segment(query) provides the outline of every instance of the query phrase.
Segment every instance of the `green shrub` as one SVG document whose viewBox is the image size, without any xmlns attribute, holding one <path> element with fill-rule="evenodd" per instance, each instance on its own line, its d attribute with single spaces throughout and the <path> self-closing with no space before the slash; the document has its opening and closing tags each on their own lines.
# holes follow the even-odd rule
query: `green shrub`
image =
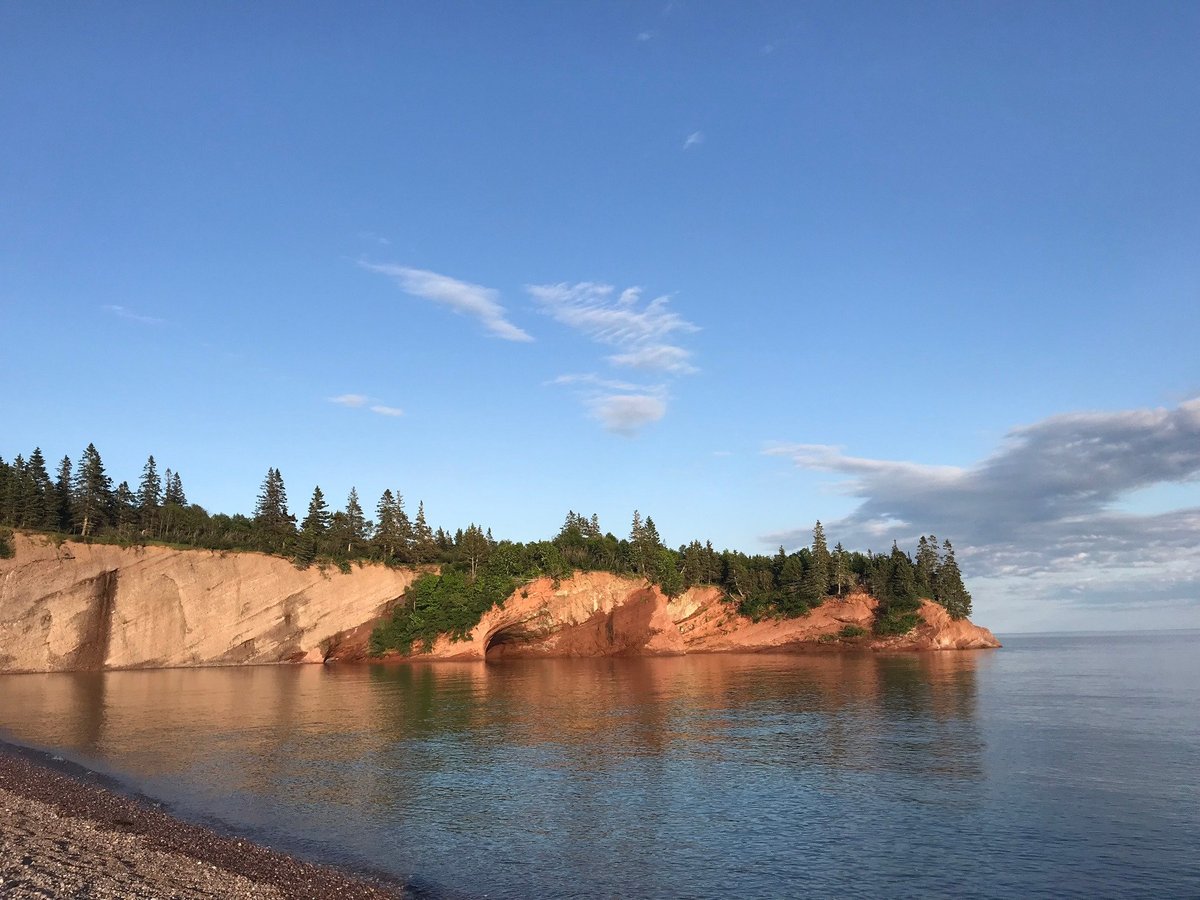
<svg viewBox="0 0 1200 900">
<path fill-rule="evenodd" d="M 893 611 L 875 621 L 874 629 L 876 634 L 882 636 L 904 635 L 914 629 L 922 620 L 918 614 L 909 612 Z"/>
<path fill-rule="evenodd" d="M 8 528 L 0 528 L 0 558 L 5 559 L 13 557 L 15 553 L 11 539 L 12 534 L 12 530 Z"/>
<path fill-rule="evenodd" d="M 844 639 L 852 639 L 862 637 L 868 633 L 866 629 L 852 624 L 847 624 L 838 633 L 837 637 Z"/>
<path fill-rule="evenodd" d="M 425 575 L 415 581 L 406 592 L 402 603 L 395 608 L 391 620 L 376 628 L 371 637 L 371 651 L 377 655 L 388 650 L 398 650 L 403 653 L 410 653 L 413 643 L 419 640 L 425 650 L 430 650 L 439 634 L 449 634 L 452 641 L 464 640 L 489 609 L 502 603 L 519 585 L 519 578 L 483 572 L 473 579 L 465 572 L 448 566 L 442 573 Z"/>
</svg>

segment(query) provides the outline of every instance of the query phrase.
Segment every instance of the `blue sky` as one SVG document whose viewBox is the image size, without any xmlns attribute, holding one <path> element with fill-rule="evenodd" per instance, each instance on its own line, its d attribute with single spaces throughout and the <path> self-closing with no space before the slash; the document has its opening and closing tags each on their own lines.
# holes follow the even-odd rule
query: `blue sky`
<svg viewBox="0 0 1200 900">
<path fill-rule="evenodd" d="M 674 3 L 378 4 L 7 4 L 0 8 L 0 297 L 5 337 L 0 453 L 8 459 L 39 444 L 53 460 L 95 441 L 114 477 L 134 480 L 148 452 L 182 473 L 190 499 L 214 511 L 249 512 L 267 466 L 280 467 L 296 508 L 317 484 L 339 502 L 353 484 L 370 504 L 389 486 L 451 529 L 475 520 L 520 540 L 552 534 L 569 508 L 599 513 L 604 528 L 624 534 L 633 508 L 652 515 L 670 544 L 697 537 L 752 552 L 801 543 L 817 517 L 848 546 L 884 548 L 928 530 L 957 541 L 980 620 L 1001 630 L 1200 625 L 1200 165 L 1200 8 L 1194 4 Z"/>
</svg>

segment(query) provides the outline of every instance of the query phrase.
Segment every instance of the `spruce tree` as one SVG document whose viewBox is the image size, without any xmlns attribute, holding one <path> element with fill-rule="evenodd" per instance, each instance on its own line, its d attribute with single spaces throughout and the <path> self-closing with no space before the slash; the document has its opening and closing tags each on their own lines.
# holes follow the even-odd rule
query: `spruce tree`
<svg viewBox="0 0 1200 900">
<path fill-rule="evenodd" d="M 413 555 L 416 562 L 424 563 L 433 561 L 436 556 L 437 550 L 432 531 L 426 520 L 423 501 L 419 501 L 418 511 L 413 524 Z"/>
<path fill-rule="evenodd" d="M 101 457 L 94 445 L 89 443 L 76 467 L 72 493 L 75 523 L 79 528 L 82 537 L 86 538 L 109 522 L 108 510 L 113 506 L 111 481 L 105 472 Z"/>
<path fill-rule="evenodd" d="M 906 554 L 898 548 L 894 541 L 889 561 L 889 569 L 887 581 L 887 603 L 889 610 L 908 611 L 918 607 L 913 565 Z"/>
<path fill-rule="evenodd" d="M 828 591 L 830 564 L 830 557 L 822 524 L 819 520 L 814 525 L 810 565 L 805 573 L 803 589 L 803 598 L 809 606 L 818 606 Z"/>
<path fill-rule="evenodd" d="M 72 463 L 69 456 L 64 456 L 58 466 L 55 488 L 57 523 L 57 530 L 65 533 L 71 530 L 73 521 L 72 492 Z"/>
<path fill-rule="evenodd" d="M 311 563 L 319 553 L 330 522 L 330 514 L 320 487 L 315 486 L 306 515 L 301 524 L 296 557 L 298 565 L 305 567 Z"/>
<path fill-rule="evenodd" d="M 963 582 L 951 543 L 948 539 L 943 542 L 943 556 L 936 575 L 937 595 L 934 599 L 946 608 L 953 619 L 960 619 L 969 616 L 972 608 L 972 599 Z"/>
<path fill-rule="evenodd" d="M 254 523 L 262 538 L 265 548 L 274 552 L 284 552 L 295 533 L 295 519 L 288 510 L 285 486 L 280 471 L 275 468 L 269 468 L 258 497 L 255 512 Z"/>
<path fill-rule="evenodd" d="M 842 597 L 849 584 L 851 575 L 848 555 L 840 542 L 836 544 L 832 555 L 833 573 L 833 581 L 838 597 Z"/>
<path fill-rule="evenodd" d="M 922 535 L 919 540 L 916 558 L 915 586 L 919 596 L 927 598 L 933 598 L 935 594 L 935 580 L 939 562 L 938 557 L 938 547 L 936 538 L 932 535 L 928 538 Z"/>
<path fill-rule="evenodd" d="M 139 517 L 142 528 L 152 531 L 157 526 L 159 509 L 162 504 L 162 486 L 154 456 L 150 455 L 145 464 L 140 482 L 136 500 L 139 512 Z"/>
<path fill-rule="evenodd" d="M 181 480 L 180 472 L 176 471 L 172 473 L 168 469 L 169 477 L 165 480 L 163 503 L 165 505 L 171 505 L 181 507 L 187 507 L 187 502 Z"/>
<path fill-rule="evenodd" d="M 366 538 L 366 519 L 355 488 L 352 487 L 348 496 L 345 511 L 345 531 L 346 555 L 352 557 L 358 554 Z"/>
<path fill-rule="evenodd" d="M 27 524 L 34 528 L 44 530 L 54 529 L 57 518 L 57 503 L 53 484 L 47 471 L 45 461 L 40 448 L 35 448 L 31 454 L 26 466 L 30 492 L 29 500 L 30 506 Z"/>
<path fill-rule="evenodd" d="M 647 564 L 644 552 L 644 526 L 639 512 L 636 508 L 633 513 L 629 538 L 631 558 L 634 572 L 638 574 L 645 575 Z"/>
<path fill-rule="evenodd" d="M 127 481 L 122 481 L 117 487 L 114 498 L 115 508 L 115 524 L 122 534 L 127 534 L 139 520 L 139 510 L 136 496 Z"/>
<path fill-rule="evenodd" d="M 391 489 L 385 489 L 376 507 L 376 528 L 374 538 L 374 542 L 379 551 L 379 555 L 385 563 L 392 561 L 396 554 L 400 541 L 396 511 L 396 503 Z"/>
</svg>

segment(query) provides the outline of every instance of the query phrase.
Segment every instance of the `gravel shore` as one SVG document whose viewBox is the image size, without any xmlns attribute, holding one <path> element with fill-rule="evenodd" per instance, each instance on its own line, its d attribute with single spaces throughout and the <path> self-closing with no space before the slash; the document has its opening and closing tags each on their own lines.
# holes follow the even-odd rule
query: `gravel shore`
<svg viewBox="0 0 1200 900">
<path fill-rule="evenodd" d="M 0 898 L 113 898 L 198 900 L 202 898 L 295 898 L 301 900 L 336 897 L 340 900 L 383 900 L 410 896 L 401 887 L 357 879 L 335 869 L 309 864 L 260 846 L 176 819 L 160 809 L 110 790 L 83 772 L 76 778 L 41 761 L 37 754 L 0 744 Z"/>
</svg>

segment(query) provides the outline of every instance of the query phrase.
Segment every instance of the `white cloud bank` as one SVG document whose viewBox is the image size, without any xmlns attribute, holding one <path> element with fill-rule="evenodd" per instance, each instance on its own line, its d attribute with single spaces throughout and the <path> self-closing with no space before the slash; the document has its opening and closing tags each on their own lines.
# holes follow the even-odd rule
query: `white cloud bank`
<svg viewBox="0 0 1200 900">
<path fill-rule="evenodd" d="M 519 342 L 532 342 L 534 338 L 507 319 L 507 311 L 499 302 L 499 292 L 491 288 L 458 280 L 435 272 L 392 264 L 378 264 L 359 262 L 364 269 L 391 277 L 405 293 L 434 301 L 448 307 L 457 313 L 467 315 L 477 319 L 489 333 L 504 340 Z"/>
<path fill-rule="evenodd" d="M 786 457 L 802 468 L 846 475 L 845 491 L 863 500 L 858 509 L 840 521 L 828 523 L 829 533 L 849 546 L 882 547 L 881 540 L 897 539 L 911 547 L 919 533 L 930 532 L 953 539 L 978 597 L 990 590 L 1032 608 L 1045 603 L 1127 609 L 1131 607 L 1188 608 L 1193 619 L 1200 608 L 1200 508 L 1179 508 L 1151 515 L 1118 510 L 1115 505 L 1130 493 L 1156 485 L 1183 485 L 1200 481 L 1200 397 L 1170 409 L 1161 408 L 1057 415 L 1011 431 L 996 453 L 969 467 L 954 467 L 852 457 L 836 447 L 800 444 L 772 446 L 765 453 Z M 811 526 L 764 536 L 767 543 L 806 544 Z"/>
</svg>

